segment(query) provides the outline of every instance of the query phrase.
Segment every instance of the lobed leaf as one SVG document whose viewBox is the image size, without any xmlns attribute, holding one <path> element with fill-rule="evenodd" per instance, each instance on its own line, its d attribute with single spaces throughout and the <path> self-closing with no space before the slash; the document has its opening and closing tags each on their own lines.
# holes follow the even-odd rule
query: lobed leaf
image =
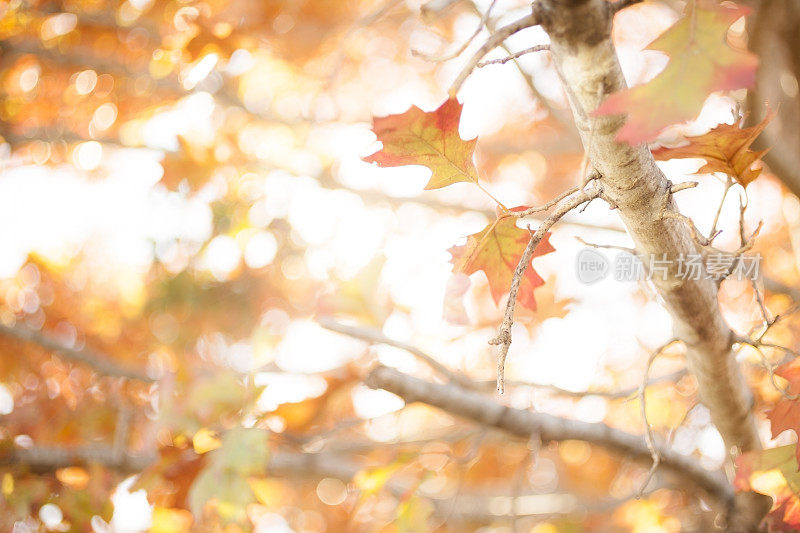
<svg viewBox="0 0 800 533">
<path fill-rule="evenodd" d="M 760 124 L 747 128 L 742 128 L 736 125 L 721 124 L 703 135 L 687 137 L 689 143 L 683 146 L 673 147 L 662 147 L 651 151 L 656 160 L 664 160 L 684 158 L 701 158 L 706 160 L 706 165 L 697 170 L 697 174 L 720 172 L 727 174 L 733 178 L 740 184 L 745 187 L 760 175 L 762 168 L 753 168 L 753 164 L 761 159 L 768 150 L 754 151 L 749 148 L 775 114 L 774 112 L 768 114 Z"/>
<path fill-rule="evenodd" d="M 753 168 L 753 164 L 761 159 L 768 150 L 752 151 L 750 147 L 776 113 L 769 113 L 760 123 L 748 128 L 742 128 L 734 124 L 721 124 L 707 133 L 687 138 L 689 144 L 672 148 L 663 147 L 653 150 L 653 157 L 660 161 L 671 159 L 697 158 L 706 160 L 706 164 L 697 170 L 696 174 L 710 174 L 714 172 L 721 172 L 735 179 L 742 187 L 746 187 L 761 174 L 761 168 Z"/>
<path fill-rule="evenodd" d="M 727 29 L 737 20 L 750 12 L 748 8 L 729 3 L 719 4 L 712 0 L 691 0 L 686 6 L 683 17 L 649 45 L 647 49 L 665 52 L 671 58 L 665 69 L 648 83 L 610 95 L 595 112 L 599 115 L 628 114 L 628 119 L 618 133 L 617 140 L 626 141 L 633 145 L 652 140 L 666 126 L 696 118 L 710 93 L 752 87 L 758 60 L 754 54 L 732 48 L 726 41 Z"/>
<path fill-rule="evenodd" d="M 501 214 L 497 219 L 481 231 L 469 236 L 466 244 L 448 249 L 452 255 L 453 271 L 470 275 L 480 270 L 486 274 L 493 298 L 497 304 L 503 295 L 509 292 L 514 272 L 530 239 L 530 231 L 516 227 L 517 218 L 508 214 Z M 536 310 L 536 304 L 534 296 L 534 289 L 544 284 L 544 281 L 529 264 L 521 281 L 517 298 L 519 304 L 529 309 Z M 555 251 L 549 240 L 549 231 L 534 250 L 533 258 Z"/>
<path fill-rule="evenodd" d="M 392 167 L 410 165 L 422 165 L 432 170 L 432 176 L 424 189 L 437 189 L 459 182 L 478 182 L 478 175 L 473 160 L 476 139 L 464 140 L 459 135 L 458 128 L 463 106 L 454 98 L 450 98 L 433 112 L 425 112 L 414 105 L 405 113 L 374 118 L 372 130 L 383 145 L 381 150 L 364 158 L 364 161 L 377 163 L 381 167 Z"/>
</svg>

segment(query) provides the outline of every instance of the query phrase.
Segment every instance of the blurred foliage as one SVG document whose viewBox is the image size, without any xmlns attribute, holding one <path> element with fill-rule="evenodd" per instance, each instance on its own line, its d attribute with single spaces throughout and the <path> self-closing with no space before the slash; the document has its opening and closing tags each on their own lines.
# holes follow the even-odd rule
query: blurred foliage
<svg viewBox="0 0 800 533">
<path fill-rule="evenodd" d="M 646 471 L 584 442 L 538 445 L 473 427 L 423 405 L 397 406 L 397 398 L 367 390 L 360 381 L 376 360 L 430 377 L 428 368 L 398 350 L 365 345 L 322 330 L 312 319 L 321 314 L 396 333 L 442 351 L 443 362 L 483 381 L 494 379 L 494 363 L 485 341 L 502 318 L 486 279 L 475 279 L 463 298 L 471 325 L 455 329 L 439 320 L 442 297 L 423 283 L 448 272 L 447 257 L 419 256 L 427 243 L 447 232 L 464 237 L 484 223 L 486 203 L 479 193 L 434 193 L 431 205 L 404 201 L 405 189 L 357 181 L 369 168 L 348 166 L 369 148 L 366 122 L 371 115 L 409 107 L 408 93 L 441 104 L 448 67 L 423 61 L 409 50 L 442 51 L 479 23 L 472 3 L 460 2 L 420 18 L 420 2 L 333 0 L 12 0 L 0 3 L 0 121 L 3 171 L 44 168 L 58 180 L 64 171 L 90 186 L 146 188 L 150 203 L 129 224 L 147 238 L 141 250 L 109 248 L 93 240 L 103 224 L 73 248 L 31 249 L 13 275 L 0 279 L 0 325 L 42 334 L 68 349 L 56 350 L 0 333 L 0 407 L 6 392 L 14 408 L 0 414 L 0 531 L 115 531 L 127 527 L 118 496 L 146 490 L 150 531 L 464 531 L 486 526 L 508 527 L 518 500 L 518 525 L 535 532 L 709 530 L 712 518 L 700 501 L 664 487 L 634 500 Z M 486 127 L 475 153 L 481 176 L 522 205 L 535 205 L 576 182 L 583 157 L 572 127 L 556 118 L 565 109 L 559 95 L 543 101 L 515 70 L 521 96 L 502 105 L 503 128 Z M 674 385 L 659 382 L 647 395 L 651 424 L 695 455 L 703 454 L 697 442 L 709 431 L 706 412 L 695 410 L 695 382 L 684 376 Z M 543 401 L 560 414 L 600 417 L 615 427 L 640 433 L 639 404 L 630 397 L 572 396 L 510 384 L 507 404 L 539 409 Z M 141 468 L 121 468 L 96 460 L 35 467 L 14 460 L 14 451 L 53 447 L 136 454 L 148 460 Z M 795 283 L 797 219 L 788 216 L 763 231 L 758 246 L 775 277 Z M 548 273 L 537 294 L 538 312 L 520 311 L 518 321 L 531 338 L 568 314 L 578 302 L 557 289 L 562 267 Z M 744 330 L 759 323 L 750 286 L 731 284 L 722 291 L 726 313 Z M 600 362 L 598 389 L 622 389 L 638 384 L 644 349 L 635 363 Z M 93 353 L 121 368 L 143 372 L 147 380 L 111 376 L 69 356 L 68 350 Z M 773 405 L 778 396 L 766 373 L 753 365 L 748 378 L 755 386 L 756 410 Z M 797 321 L 791 317 L 770 330 L 775 343 L 797 345 Z M 80 223 L 51 216 L 45 220 L 19 219 L 9 232 L 43 224 L 53 228 Z M 792 300 L 776 292 L 765 303 L 778 313 L 789 308 Z M 680 357 L 664 357 L 658 368 L 667 373 L 680 367 Z M 512 14 L 529 9 L 527 1 L 508 1 L 501 8 Z M 55 504 L 64 517 L 50 521 L 47 504 Z M 123 491 L 119 484 L 136 472 L 136 482 Z M 146 257 L 131 266 L 124 251 Z M 431 331 L 442 332 L 446 344 L 432 340 Z M 547 61 L 534 66 L 553 77 Z"/>
</svg>

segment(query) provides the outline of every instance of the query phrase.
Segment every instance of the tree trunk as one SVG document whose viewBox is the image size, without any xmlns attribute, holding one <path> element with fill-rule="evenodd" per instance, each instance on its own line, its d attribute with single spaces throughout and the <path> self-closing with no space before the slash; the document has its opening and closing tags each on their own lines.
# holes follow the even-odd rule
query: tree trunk
<svg viewBox="0 0 800 533">
<path fill-rule="evenodd" d="M 646 268 L 649 258 L 672 260 L 666 280 L 654 275 L 653 284 L 673 319 L 675 335 L 685 343 L 689 370 L 697 380 L 699 400 L 709 409 L 712 420 L 722 436 L 729 456 L 761 448 L 760 442 L 751 408 L 752 399 L 732 353 L 732 332 L 721 317 L 717 297 L 717 286 L 712 279 L 680 279 L 677 274 L 677 257 L 698 253 L 686 222 L 663 216 L 664 209 L 674 211 L 676 207 L 670 192 L 670 183 L 658 167 L 646 145 L 633 146 L 615 141 L 615 136 L 624 122 L 623 116 L 592 116 L 593 112 L 608 94 L 622 90 L 626 86 L 611 37 L 613 13 L 610 4 L 603 0 L 541 0 L 533 5 L 539 21 L 551 38 L 551 54 L 561 79 L 591 164 L 600 174 L 604 192 L 618 210 Z M 729 527 L 743 531 L 754 530 L 767 510 L 740 497 L 729 519 Z"/>
<path fill-rule="evenodd" d="M 757 149 L 772 148 L 763 159 L 769 167 L 796 196 L 800 197 L 800 98 L 798 94 L 798 84 L 800 77 L 800 3 L 795 0 L 764 0 L 756 6 L 755 14 L 748 18 L 749 47 L 760 59 L 755 88 L 748 93 L 749 123 L 754 124 L 764 119 L 768 105 L 770 109 L 780 109 L 778 113 L 754 144 Z"/>
</svg>

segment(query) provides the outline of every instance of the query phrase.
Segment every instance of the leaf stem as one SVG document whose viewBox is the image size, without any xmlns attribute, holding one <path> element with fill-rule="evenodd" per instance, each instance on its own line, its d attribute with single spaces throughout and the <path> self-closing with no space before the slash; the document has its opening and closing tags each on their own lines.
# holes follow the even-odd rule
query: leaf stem
<svg viewBox="0 0 800 533">
<path fill-rule="evenodd" d="M 479 189 L 483 192 L 497 204 L 504 213 L 509 213 L 509 209 L 501 202 L 496 198 L 485 188 L 481 185 L 479 181 L 476 180 L 475 183 Z"/>
</svg>

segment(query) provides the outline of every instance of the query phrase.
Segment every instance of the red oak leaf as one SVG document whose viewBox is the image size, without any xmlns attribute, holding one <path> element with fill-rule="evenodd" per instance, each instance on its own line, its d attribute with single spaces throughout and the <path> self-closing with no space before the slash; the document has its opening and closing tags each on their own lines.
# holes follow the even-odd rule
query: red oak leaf
<svg viewBox="0 0 800 533">
<path fill-rule="evenodd" d="M 757 59 L 755 55 L 732 48 L 726 41 L 727 32 L 732 23 L 749 13 L 749 9 L 729 3 L 720 4 L 712 0 L 690 0 L 685 9 L 684 16 L 646 48 L 669 54 L 670 60 L 665 69 L 648 83 L 610 95 L 596 111 L 598 115 L 627 114 L 628 119 L 617 135 L 617 140 L 626 141 L 633 145 L 652 140 L 666 126 L 696 118 L 709 93 L 750 87 L 754 84 Z"/>
<path fill-rule="evenodd" d="M 772 437 L 775 438 L 784 431 L 789 430 L 793 430 L 800 437 L 800 400 L 782 397 L 775 405 L 773 409 L 766 414 L 771 423 Z M 795 359 L 776 368 L 774 373 L 779 376 L 785 379 L 789 382 L 788 392 L 792 395 L 800 394 L 800 359 Z M 797 456 L 800 461 L 800 450 L 798 450 Z"/>
<path fill-rule="evenodd" d="M 406 113 L 374 118 L 372 130 L 383 145 L 381 150 L 362 159 L 368 162 L 374 162 L 383 167 L 392 167 L 408 165 L 421 165 L 427 167 L 432 171 L 432 176 L 424 189 L 435 189 L 459 182 L 478 182 L 478 174 L 472 159 L 477 139 L 467 140 L 461 139 L 458 130 L 462 109 L 462 105 L 454 98 L 450 98 L 433 112 L 425 112 L 413 105 Z"/>
<path fill-rule="evenodd" d="M 772 497 L 774 502 L 766 520 L 769 530 L 773 532 L 794 532 L 800 530 L 800 476 L 795 452 L 796 444 L 749 452 L 736 458 L 736 476 L 733 484 L 737 491 L 754 491 Z"/>
<path fill-rule="evenodd" d="M 452 247 L 448 250 L 452 255 L 453 271 L 470 275 L 480 270 L 486 274 L 493 298 L 497 304 L 503 295 L 509 292 L 514 272 L 530 239 L 530 231 L 516 227 L 517 218 L 511 215 L 500 215 L 497 219 L 481 231 L 469 236 L 466 245 Z M 545 283 L 529 264 L 521 281 L 517 298 L 518 304 L 533 310 L 537 309 L 533 290 Z M 534 250 L 533 258 L 555 251 L 549 240 L 549 231 Z"/>
<path fill-rule="evenodd" d="M 768 150 L 756 151 L 750 150 L 750 146 L 774 116 L 774 112 L 768 114 L 762 122 L 749 128 L 741 128 L 737 125 L 721 124 L 703 135 L 687 137 L 688 144 L 674 148 L 664 147 L 653 150 L 653 156 L 658 160 L 666 160 L 680 158 L 701 158 L 708 162 L 695 173 L 700 174 L 722 172 L 732 177 L 740 184 L 745 187 L 761 174 L 761 168 L 753 168 L 753 164 L 761 159 Z"/>
</svg>

